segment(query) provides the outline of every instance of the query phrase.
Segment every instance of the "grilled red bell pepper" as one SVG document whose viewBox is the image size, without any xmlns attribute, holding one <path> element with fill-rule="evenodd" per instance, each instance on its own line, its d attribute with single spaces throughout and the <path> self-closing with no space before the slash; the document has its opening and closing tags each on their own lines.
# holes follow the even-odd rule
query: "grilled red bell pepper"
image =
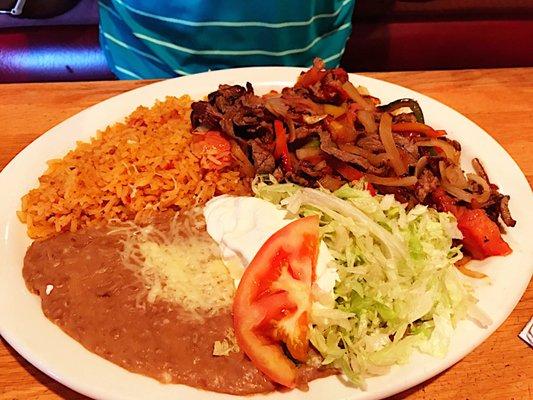
<svg viewBox="0 0 533 400">
<path fill-rule="evenodd" d="M 344 162 L 334 158 L 331 158 L 328 162 L 333 168 L 335 170 L 342 176 L 346 179 L 351 182 L 360 180 L 360 179 L 364 178 L 364 174 L 360 171 Z M 372 196 L 376 196 L 376 191 L 371 183 L 367 183 L 366 188 Z"/>
<path fill-rule="evenodd" d="M 419 133 L 431 138 L 436 138 L 444 135 L 447 133 L 443 130 L 435 130 L 429 126 L 419 122 L 399 122 L 392 124 L 391 128 L 393 132 L 404 133 Z"/>
<path fill-rule="evenodd" d="M 287 134 L 285 128 L 281 120 L 274 120 L 274 128 L 276 139 L 274 153 L 275 159 L 281 159 L 282 167 L 285 172 L 292 172 L 293 170 L 287 144 Z"/>
<path fill-rule="evenodd" d="M 299 76 L 295 85 L 294 84 L 295 88 L 301 87 L 305 88 L 311 86 L 316 83 L 320 81 L 326 75 L 326 71 L 322 70 L 315 66 L 313 66 L 307 71 L 303 73 Z"/>
</svg>

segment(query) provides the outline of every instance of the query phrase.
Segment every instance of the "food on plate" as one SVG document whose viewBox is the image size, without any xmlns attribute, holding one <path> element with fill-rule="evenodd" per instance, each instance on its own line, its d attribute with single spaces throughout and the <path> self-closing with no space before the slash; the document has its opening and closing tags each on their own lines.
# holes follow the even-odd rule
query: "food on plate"
<svg viewBox="0 0 533 400">
<path fill-rule="evenodd" d="M 319 243 L 319 222 L 317 217 L 309 216 L 292 222 L 272 235 L 263 245 L 245 271 L 238 286 L 233 305 L 234 328 L 239 345 L 256 366 L 272 380 L 290 388 L 296 387 L 300 378 L 298 368 L 284 353 L 281 343 L 283 343 L 291 357 L 303 363 L 307 361 L 309 352 L 309 314 L 311 310 L 311 289 L 316 277 L 316 267 Z"/>
<path fill-rule="evenodd" d="M 40 297 L 44 315 L 92 352 L 128 370 L 168 383 L 179 383 L 213 391 L 240 395 L 268 392 L 284 388 L 306 389 L 308 381 L 341 373 L 353 384 L 364 389 L 366 377 L 385 374 L 393 365 L 407 362 L 414 350 L 444 357 L 455 325 L 466 317 L 485 327 L 491 322 L 479 307 L 468 277 L 485 276 L 464 266 L 468 260 L 509 254 L 512 250 L 502 236 L 500 220 L 509 227 L 515 225 L 508 208 L 509 196 L 501 195 L 477 158 L 472 161 L 474 172 L 465 174 L 460 165 L 460 143 L 447 137 L 446 132 L 427 125 L 420 105 L 414 99 L 402 99 L 383 105 L 363 88 L 354 86 L 341 68 L 326 70 L 318 59 L 309 71 L 302 73 L 293 87 L 257 96 L 252 86 L 224 85 L 201 101 L 193 102 L 186 96 L 158 102 L 151 108 L 139 107 L 125 121 L 106 128 L 88 143 L 80 143 L 61 159 L 51 160 L 37 187 L 23 197 L 19 218 L 27 224 L 28 235 L 35 239 L 24 258 L 23 275 L 28 289 Z"/>
<path fill-rule="evenodd" d="M 229 271 L 237 287 L 246 266 L 252 261 L 265 242 L 279 230 L 295 220 L 287 215 L 287 211 L 269 202 L 256 197 L 232 196 L 224 195 L 215 197 L 206 204 L 204 211 L 208 233 L 219 245 Z M 337 270 L 331 263 L 333 258 L 325 243 L 321 239 L 319 249 L 315 272 L 316 276 L 314 283 L 318 289 L 327 292 L 332 291 L 338 278 Z"/>
<path fill-rule="evenodd" d="M 19 218 L 26 224 L 30 238 L 44 238 L 65 231 L 75 232 L 86 226 L 94 226 L 113 219 L 142 221 L 148 219 L 152 213 L 173 209 L 189 209 L 197 205 L 201 205 L 215 195 L 226 193 L 245 194 L 249 192 L 249 182 L 229 160 L 222 146 L 229 144 L 218 134 L 195 135 L 191 133 L 189 117 L 191 100 L 186 96 L 179 98 L 169 97 L 164 101 L 156 103 L 152 108 L 140 107 L 125 120 L 106 128 L 88 143 L 80 143 L 63 158 L 49 161 L 47 170 L 39 179 L 39 186 L 23 197 Z"/>
<path fill-rule="evenodd" d="M 500 219 L 507 226 L 515 226 L 508 207 L 509 196 L 500 194 L 497 186 L 491 182 L 479 159 L 472 160 L 473 172 L 465 174 L 460 165 L 461 147 L 460 142 L 448 138 L 445 131 L 427 126 L 421 107 L 414 99 L 402 99 L 381 106 L 380 100 L 368 94 L 364 88 L 354 86 L 345 71 L 339 68 L 325 70 L 322 60 L 316 60 L 313 67 L 300 75 L 294 87 L 286 87 L 280 92 L 273 91 L 262 96 L 256 95 L 250 82 L 244 87 L 237 85 L 222 85 L 205 100 L 192 103 L 191 119 L 193 128 L 200 130 L 217 130 L 234 140 L 244 154 L 248 154 L 257 173 L 272 174 L 278 181 L 285 180 L 309 187 L 324 187 L 334 191 L 344 183 L 364 178 L 370 190 L 392 194 L 411 208 L 418 204 L 425 204 L 445 211 L 449 202 L 457 203 L 459 210 L 477 210 L 465 213 L 464 223 L 459 226 L 465 237 L 465 249 L 472 258 L 481 259 L 494 255 L 506 255 L 512 251 L 499 235 L 498 245 L 479 247 L 487 239 L 482 230 L 469 229 L 469 225 L 482 225 L 495 234 L 501 228 Z"/>
<path fill-rule="evenodd" d="M 442 188 L 437 188 L 432 194 L 438 209 L 452 213 L 457 218 L 458 226 L 463 235 L 462 243 L 465 250 L 475 259 L 482 259 L 494 255 L 506 255 L 511 253 L 511 249 L 507 243 L 503 240 L 497 223 L 490 219 L 486 212 L 482 209 L 477 208 L 471 209 L 463 205 L 459 205 L 457 200 L 452 198 L 445 193 Z"/>
<path fill-rule="evenodd" d="M 134 224 L 124 224 L 102 228 L 84 228 L 75 233 L 67 232 L 32 244 L 25 258 L 23 274 L 29 290 L 41 297 L 43 311 L 48 318 L 89 350 L 131 371 L 152 377 L 164 383 L 181 383 L 213 391 L 237 394 L 247 394 L 273 391 L 277 387 L 244 354 L 235 343 L 231 310 L 235 289 L 231 278 L 221 259 L 218 247 L 206 232 L 201 210 L 178 216 L 168 212 L 158 216 L 146 226 L 140 227 Z M 309 380 L 336 372 L 325 367 L 308 365 L 303 367 L 300 376 L 302 385 Z"/>
<path fill-rule="evenodd" d="M 477 307 L 473 290 L 457 271 L 454 263 L 462 258 L 461 249 L 452 242 L 462 236 L 452 215 L 420 205 L 408 210 L 391 195 L 374 195 L 360 182 L 354 186 L 345 185 L 333 192 L 261 180 L 253 187 L 257 196 L 284 207 L 290 214 L 304 217 L 315 216 L 320 218 L 321 237 L 330 251 L 338 272 L 338 280 L 332 292 L 317 296 L 311 314 L 311 342 L 324 358 L 323 363 L 340 369 L 354 383 L 363 386 L 365 376 L 384 374 L 393 364 L 406 363 L 414 349 L 437 356 L 444 356 L 454 327 L 459 320 L 469 317 L 485 327 L 490 322 Z"/>
</svg>

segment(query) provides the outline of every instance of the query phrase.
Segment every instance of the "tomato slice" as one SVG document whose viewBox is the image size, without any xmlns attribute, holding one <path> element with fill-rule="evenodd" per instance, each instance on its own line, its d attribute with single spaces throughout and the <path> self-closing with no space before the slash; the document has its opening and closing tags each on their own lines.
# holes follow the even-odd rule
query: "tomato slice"
<svg viewBox="0 0 533 400">
<path fill-rule="evenodd" d="M 458 228 L 463 233 L 463 238 L 462 242 L 464 247 L 468 252 L 475 259 L 481 260 L 491 256 L 504 256 L 510 254 L 512 250 L 502 237 L 497 224 L 491 220 L 483 209 L 467 209 L 466 207 L 457 205 L 456 200 L 452 198 L 441 188 L 437 188 L 432 194 L 434 200 L 440 211 L 444 211 L 451 212 L 456 218 L 458 222 Z"/>
<path fill-rule="evenodd" d="M 261 248 L 245 271 L 237 289 L 233 305 L 234 328 L 239 346 L 251 360 L 257 368 L 273 381 L 290 388 L 296 387 L 298 380 L 298 368 L 284 353 L 281 343 L 285 343 L 287 349 L 291 356 L 300 361 L 306 361 L 309 348 L 309 329 L 308 324 L 311 301 L 311 286 L 315 279 L 315 272 L 319 243 L 319 220 L 317 216 L 310 216 L 292 222 L 271 236 Z"/>
<path fill-rule="evenodd" d="M 194 154 L 200 158 L 201 166 L 206 169 L 210 169 L 219 170 L 231 164 L 231 144 L 220 132 L 214 131 L 209 131 L 202 134 L 194 134 L 193 139 L 192 150 Z"/>
<path fill-rule="evenodd" d="M 463 234 L 463 245 L 470 253 L 474 259 L 481 260 L 491 256 L 504 256 L 510 254 L 512 251 L 509 245 L 503 239 L 496 223 L 488 217 L 484 210 L 479 209 L 473 210 L 465 210 L 458 218 L 458 228 Z"/>
</svg>

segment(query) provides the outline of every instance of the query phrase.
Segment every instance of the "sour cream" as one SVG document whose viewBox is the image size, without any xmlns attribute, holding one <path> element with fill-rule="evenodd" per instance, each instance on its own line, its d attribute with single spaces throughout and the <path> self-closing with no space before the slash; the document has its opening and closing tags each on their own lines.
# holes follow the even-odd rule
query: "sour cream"
<svg viewBox="0 0 533 400">
<path fill-rule="evenodd" d="M 268 201 L 252 197 L 242 197 L 225 195 L 216 197 L 209 201 L 204 208 L 204 215 L 207 225 L 207 232 L 219 245 L 232 277 L 237 285 L 244 270 L 249 264 L 264 243 L 276 232 L 294 220 L 287 216 L 287 211 L 280 209 Z M 325 243 L 321 241 L 319 248 L 316 270 L 316 287 L 327 293 L 332 293 L 336 282 L 339 278 L 333 259 Z"/>
</svg>

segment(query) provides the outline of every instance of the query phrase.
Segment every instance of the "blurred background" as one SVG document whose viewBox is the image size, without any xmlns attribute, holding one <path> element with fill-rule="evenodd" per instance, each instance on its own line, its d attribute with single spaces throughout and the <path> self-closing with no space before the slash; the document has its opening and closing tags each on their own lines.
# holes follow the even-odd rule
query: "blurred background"
<svg viewBox="0 0 533 400">
<path fill-rule="evenodd" d="M 533 66 L 533 0 L 357 0 L 353 20 L 353 30 L 340 65 L 352 72 L 481 68 Z M 25 5 L 23 15 L 17 17 L 7 14 L 0 15 L 0 82 L 78 81 L 116 79 L 108 67 L 98 42 L 98 0 L 33 0 Z M 11 10 L 18 1 L 14 0 L 0 0 L 0 10 Z"/>
</svg>

